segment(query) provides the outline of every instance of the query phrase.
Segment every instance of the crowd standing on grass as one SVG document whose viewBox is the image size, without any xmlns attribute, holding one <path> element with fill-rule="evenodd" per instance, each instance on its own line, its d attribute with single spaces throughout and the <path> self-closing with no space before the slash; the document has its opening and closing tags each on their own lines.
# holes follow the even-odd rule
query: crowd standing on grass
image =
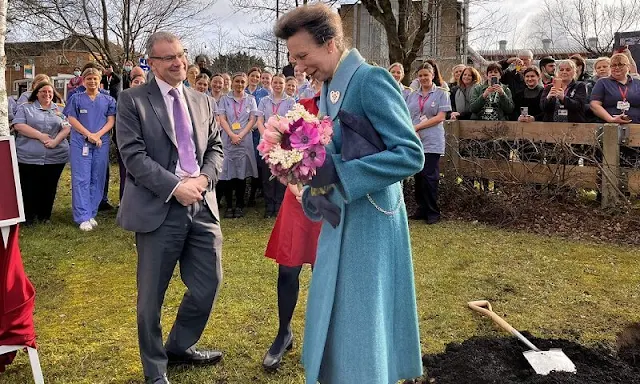
<svg viewBox="0 0 640 384">
<path fill-rule="evenodd" d="M 315 267 L 309 302 L 303 359 L 309 380 L 330 383 L 349 382 L 371 375 L 371 383 L 419 376 L 421 367 L 414 354 L 419 349 L 406 211 L 402 204 L 388 212 L 396 195 L 402 198 L 398 182 L 413 173 L 418 210 L 409 218 L 435 225 L 441 218 L 438 204 L 439 160 L 445 152 L 445 120 L 544 122 L 574 122 L 640 123 L 640 78 L 629 50 L 596 59 L 591 69 L 579 54 L 562 61 L 549 56 L 539 58 L 536 66 L 531 50 L 479 69 L 462 63 L 454 66 L 449 77 L 444 75 L 436 60 L 428 59 L 412 71 L 395 62 L 386 69 L 368 65 L 358 52 L 344 46 L 339 19 L 324 5 L 298 7 L 279 20 L 275 35 L 288 41 L 289 63 L 280 74 L 257 66 L 238 73 L 212 73 L 205 56 L 199 55 L 191 66 L 179 39 L 166 31 L 153 34 L 147 45 L 151 73 L 127 60 L 120 77 L 111 67 L 91 63 L 75 69 L 64 101 L 45 73 L 35 76 L 31 89 L 10 102 L 9 115 L 15 136 L 27 224 L 50 221 L 58 183 L 66 162 L 71 163 L 72 217 L 83 232 L 98 228 L 98 211 L 114 208 L 108 200 L 109 148 L 113 140 L 120 171 L 118 221 L 123 228 L 136 232 L 138 256 L 138 325 L 141 356 L 147 383 L 168 383 L 166 365 L 183 363 L 214 364 L 221 360 L 222 352 L 195 348 L 213 305 L 221 279 L 221 220 L 242 219 L 261 196 L 264 200 L 264 218 L 278 217 L 264 255 L 279 263 L 277 291 L 279 329 L 263 360 L 264 369 L 276 370 L 293 343 L 291 321 L 298 297 L 300 270 L 305 263 Z M 319 187 L 341 184 L 324 198 L 311 196 L 297 185 L 284 186 L 275 180 L 256 149 L 265 131 L 265 124 L 273 115 L 285 115 L 298 102 L 310 112 L 336 118 L 340 106 L 367 120 L 387 147 L 356 162 L 339 156 L 345 145 L 338 134 L 331 143 L 329 155 L 312 183 Z M 167 343 L 163 346 L 159 318 L 164 292 L 178 259 L 184 266 L 183 280 L 188 289 Z M 366 258 L 383 250 L 397 262 L 391 266 L 374 257 L 365 264 L 374 281 L 392 285 L 404 295 L 400 303 L 390 299 L 380 285 L 370 287 L 358 279 L 363 264 L 336 263 L 345 251 Z M 399 242 L 392 248 L 381 242 L 375 253 L 363 240 L 375 230 L 386 240 L 392 230 Z M 406 353 L 402 360 L 372 352 L 391 339 L 389 347 L 402 345 Z M 404 335 L 389 335 L 378 316 L 403 313 L 394 319 Z M 352 327 L 355 306 L 371 316 Z M 338 218 L 338 225 L 313 223 L 330 214 Z M 380 219 L 379 213 L 399 220 L 395 222 Z M 383 334 L 389 336 L 382 341 L 370 337 Z M 352 294 L 367 291 L 367 298 Z M 294 238 L 293 230 L 305 235 Z"/>
</svg>

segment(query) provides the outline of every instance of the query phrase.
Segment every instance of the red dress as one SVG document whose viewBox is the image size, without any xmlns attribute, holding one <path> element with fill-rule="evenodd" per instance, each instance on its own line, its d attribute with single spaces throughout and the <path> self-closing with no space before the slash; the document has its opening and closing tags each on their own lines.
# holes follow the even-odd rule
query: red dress
<svg viewBox="0 0 640 384">
<path fill-rule="evenodd" d="M 274 260 L 279 264 L 284 266 L 293 267 L 301 266 L 306 263 L 313 265 L 315 261 L 318 239 L 322 224 L 321 222 L 313 222 L 306 217 L 302 209 L 301 205 L 297 200 L 295 195 L 287 188 L 286 192 L 266 249 L 265 256 Z"/>
<path fill-rule="evenodd" d="M 291 267 L 301 266 L 306 263 L 313 265 L 316 257 L 317 243 L 322 224 L 321 222 L 313 222 L 306 217 L 300 204 L 293 193 L 287 187 L 286 192 L 266 249 L 265 256 L 274 260 L 281 265 Z M 319 95 L 313 98 L 300 100 L 300 104 L 311 113 L 318 115 L 317 99 Z"/>
</svg>

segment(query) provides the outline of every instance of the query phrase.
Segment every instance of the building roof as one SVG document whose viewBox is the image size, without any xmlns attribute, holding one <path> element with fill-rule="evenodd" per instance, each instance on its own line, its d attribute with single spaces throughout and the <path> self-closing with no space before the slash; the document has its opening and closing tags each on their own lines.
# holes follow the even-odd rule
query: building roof
<svg viewBox="0 0 640 384">
<path fill-rule="evenodd" d="M 589 54 L 585 48 L 580 46 L 581 47 L 572 47 L 550 48 L 546 49 L 542 48 L 538 48 L 530 49 L 535 57 L 556 56 L 569 56 L 575 54 L 587 55 Z M 502 50 L 498 49 L 490 50 L 480 50 L 476 52 L 482 56 L 491 57 L 501 56 L 502 57 L 512 57 L 517 56 L 520 52 L 526 48 L 521 49 L 512 49 Z"/>
<path fill-rule="evenodd" d="M 95 52 L 98 50 L 91 46 L 92 44 L 86 42 L 86 40 L 92 41 L 96 41 L 96 39 L 85 35 L 83 39 L 79 36 L 71 36 L 60 40 L 27 42 L 9 42 L 5 43 L 5 51 L 14 55 L 23 56 L 42 56 L 47 52 L 54 50 L 81 51 L 82 52 Z M 110 43 L 112 49 L 116 52 L 121 52 L 122 48 L 115 44 Z"/>
</svg>

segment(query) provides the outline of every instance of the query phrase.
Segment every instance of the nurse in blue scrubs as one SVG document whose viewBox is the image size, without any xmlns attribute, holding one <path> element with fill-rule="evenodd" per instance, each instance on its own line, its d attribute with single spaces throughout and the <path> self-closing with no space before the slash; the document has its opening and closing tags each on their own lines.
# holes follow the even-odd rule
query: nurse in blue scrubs
<svg viewBox="0 0 640 384">
<path fill-rule="evenodd" d="M 98 224 L 95 218 L 97 214 L 99 205 L 102 200 L 109 157 L 110 131 L 114 125 L 116 110 L 116 101 L 110 96 L 100 93 L 99 88 L 102 72 L 95 68 L 87 68 L 82 75 L 85 88 L 84 92 L 77 93 L 70 98 L 64 112 L 72 126 L 70 149 L 70 156 L 72 183 L 72 207 L 74 221 L 79 224 L 81 230 L 89 231 L 95 228 Z"/>
</svg>

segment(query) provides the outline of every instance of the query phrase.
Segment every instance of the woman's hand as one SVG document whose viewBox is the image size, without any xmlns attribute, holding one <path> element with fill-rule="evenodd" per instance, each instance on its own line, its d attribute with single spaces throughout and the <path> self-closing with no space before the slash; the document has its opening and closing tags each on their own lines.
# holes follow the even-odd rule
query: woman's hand
<svg viewBox="0 0 640 384">
<path fill-rule="evenodd" d="M 47 134 L 43 133 L 42 132 L 38 138 L 39 141 L 46 146 L 48 143 L 52 141 L 52 140 Z"/>
<path fill-rule="evenodd" d="M 553 86 L 552 86 L 548 94 L 547 99 L 550 99 L 554 97 L 557 97 L 557 91 L 558 89 Z"/>
<path fill-rule="evenodd" d="M 519 122 L 523 122 L 527 123 L 530 122 L 534 122 L 535 120 L 534 116 L 529 115 L 525 116 L 524 115 L 520 115 L 518 119 Z"/>
<path fill-rule="evenodd" d="M 239 135 L 234 133 L 230 138 L 233 145 L 239 145 L 242 140 L 242 137 Z"/>
<path fill-rule="evenodd" d="M 93 144 L 97 144 L 98 141 L 101 141 L 101 135 L 100 135 L 97 133 L 90 133 L 87 137 L 88 141 Z"/>
<path fill-rule="evenodd" d="M 56 139 L 52 139 L 45 143 L 44 142 L 44 146 L 49 149 L 52 149 L 56 147 L 60 144 L 60 141 Z"/>
<path fill-rule="evenodd" d="M 456 112 L 452 112 L 450 118 L 450 120 L 457 120 L 457 119 L 460 115 L 460 113 Z"/>
<path fill-rule="evenodd" d="M 503 96 L 505 93 L 503 88 L 499 85 L 494 85 L 494 91 L 498 93 L 499 95 Z"/>
<path fill-rule="evenodd" d="M 486 88 L 482 95 L 483 98 L 488 98 L 489 96 L 493 91 L 493 86 L 490 86 Z"/>
<path fill-rule="evenodd" d="M 624 124 L 632 123 L 631 122 L 631 120 L 628 115 L 621 114 L 619 115 L 613 115 L 609 123 Z"/>
</svg>

